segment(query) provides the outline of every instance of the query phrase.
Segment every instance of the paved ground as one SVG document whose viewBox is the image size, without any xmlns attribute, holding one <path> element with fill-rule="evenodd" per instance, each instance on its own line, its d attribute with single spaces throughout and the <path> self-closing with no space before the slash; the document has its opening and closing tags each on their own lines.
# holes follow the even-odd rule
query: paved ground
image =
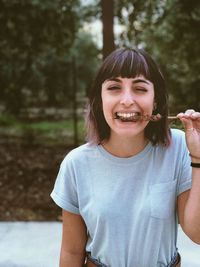
<svg viewBox="0 0 200 267">
<path fill-rule="evenodd" d="M 181 228 L 179 228 L 178 243 L 179 252 L 180 252 L 182 258 L 182 262 L 181 267 L 200 267 L 200 245 L 198 245 L 194 243 L 182 232 Z"/>
<path fill-rule="evenodd" d="M 61 237 L 61 223 L 44 222 L 40 223 L 31 222 L 29 223 L 18 222 L 14 223 L 0 223 L 0 267 L 58 267 L 59 249 Z"/>
<path fill-rule="evenodd" d="M 58 262 L 60 246 L 61 236 L 61 223 L 53 222 L 41 222 L 43 223 L 31 222 L 27 223 L 19 222 L 14 223 L 0 222 L 0 267 L 58 267 Z M 180 229 L 179 233 L 178 244 L 179 250 L 182 256 L 182 267 L 200 267 L 200 246 L 195 244 L 186 237 Z"/>
</svg>

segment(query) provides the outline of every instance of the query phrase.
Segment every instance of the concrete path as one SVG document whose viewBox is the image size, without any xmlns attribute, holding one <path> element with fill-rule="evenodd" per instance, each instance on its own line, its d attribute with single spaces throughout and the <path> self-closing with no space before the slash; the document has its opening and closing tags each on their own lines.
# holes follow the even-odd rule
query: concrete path
<svg viewBox="0 0 200 267">
<path fill-rule="evenodd" d="M 61 223 L 53 222 L 28 222 L 4 223 L 0 222 L 0 267 L 58 267 L 61 235 Z"/>
<path fill-rule="evenodd" d="M 61 223 L 55 222 L 14 222 L 0 222 L 0 267 L 58 267 L 60 246 L 61 238 Z M 178 244 L 179 250 L 182 256 L 182 267 L 200 267 L 200 246 L 195 244 L 186 237 L 180 229 L 179 233 Z"/>
<path fill-rule="evenodd" d="M 200 267 L 200 245 L 198 245 L 190 240 L 183 232 L 181 229 L 182 228 L 179 228 L 178 243 L 179 252 L 180 252 L 182 258 L 182 262 L 181 267 Z"/>
</svg>

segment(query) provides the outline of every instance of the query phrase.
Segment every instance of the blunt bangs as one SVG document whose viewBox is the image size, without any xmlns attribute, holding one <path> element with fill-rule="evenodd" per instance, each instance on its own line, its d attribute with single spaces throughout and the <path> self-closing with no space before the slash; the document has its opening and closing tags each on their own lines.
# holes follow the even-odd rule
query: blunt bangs
<svg viewBox="0 0 200 267">
<path fill-rule="evenodd" d="M 104 62 L 104 66 L 99 74 L 100 74 L 101 80 L 100 82 L 103 83 L 105 80 L 116 77 L 129 78 L 133 78 L 142 75 L 147 79 L 151 81 L 151 77 L 147 62 L 146 61 L 143 55 L 138 51 L 131 49 L 117 49 L 106 58 Z"/>
</svg>

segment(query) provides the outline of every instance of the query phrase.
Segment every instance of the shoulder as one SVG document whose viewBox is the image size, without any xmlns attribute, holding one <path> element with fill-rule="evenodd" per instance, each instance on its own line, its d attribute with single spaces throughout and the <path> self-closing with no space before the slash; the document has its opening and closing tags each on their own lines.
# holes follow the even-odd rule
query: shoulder
<svg viewBox="0 0 200 267">
<path fill-rule="evenodd" d="M 174 155 L 180 156 L 183 152 L 184 154 L 187 149 L 187 147 L 185 139 L 185 133 L 183 130 L 177 129 L 170 129 L 170 136 L 171 134 L 170 142 L 168 146 L 163 146 L 161 145 L 155 146 L 154 150 L 162 154 L 163 152 L 165 155 L 169 155 L 171 157 Z"/>
<path fill-rule="evenodd" d="M 97 145 L 92 145 L 88 143 L 81 145 L 80 146 L 73 149 L 67 154 L 63 160 L 62 164 L 68 163 L 79 162 L 83 162 L 89 157 L 93 157 L 93 156 L 97 149 Z"/>
<path fill-rule="evenodd" d="M 67 154 L 67 157 L 73 159 L 77 159 L 79 158 L 95 152 L 97 147 L 96 145 L 92 145 L 88 143 L 81 145 L 80 146 L 73 149 Z"/>
<path fill-rule="evenodd" d="M 171 129 L 171 138 L 172 144 L 185 144 L 185 132 L 183 130 L 177 129 Z"/>
<path fill-rule="evenodd" d="M 172 137 L 177 138 L 181 138 L 185 136 L 185 132 L 184 131 L 180 129 L 176 129 L 172 128 L 171 131 Z"/>
<path fill-rule="evenodd" d="M 169 148 L 173 153 L 180 157 L 182 153 L 183 154 L 188 153 L 188 151 L 185 136 L 185 132 L 183 130 L 175 129 L 171 129 L 171 142 Z"/>
</svg>

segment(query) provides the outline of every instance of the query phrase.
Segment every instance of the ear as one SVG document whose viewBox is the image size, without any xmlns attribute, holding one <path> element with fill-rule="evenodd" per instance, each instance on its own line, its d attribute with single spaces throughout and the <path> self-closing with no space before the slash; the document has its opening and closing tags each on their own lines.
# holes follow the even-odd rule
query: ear
<svg viewBox="0 0 200 267">
<path fill-rule="evenodd" d="M 153 110 L 155 111 L 157 108 L 157 103 L 155 101 L 153 105 Z"/>
</svg>

